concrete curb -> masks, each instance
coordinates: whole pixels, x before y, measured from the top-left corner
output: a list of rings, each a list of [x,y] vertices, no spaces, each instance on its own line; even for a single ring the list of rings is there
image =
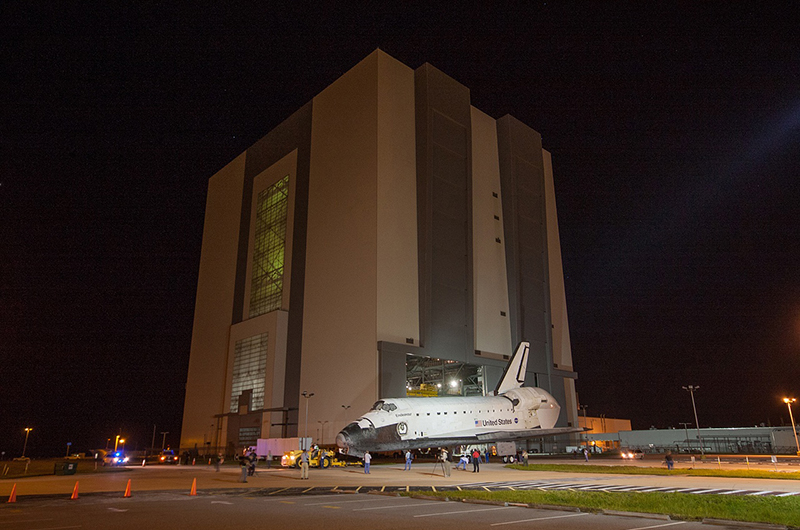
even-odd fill
[[[764,523],[760,523],[728,520],[709,518],[704,518],[702,521],[703,524],[740,527],[767,530],[787,530],[787,526],[783,525]]]
[[[388,492],[375,490],[371,490],[367,492],[367,494],[376,495],[386,496],[391,497],[398,497],[402,496],[398,493],[394,492]]]
[[[415,495],[410,495],[410,498],[424,500],[429,500],[442,501],[446,502],[450,500],[448,497],[444,497],[424,495],[414,494]]]
[[[528,503],[524,503],[508,502],[507,504],[508,506],[529,508],[532,509],[555,510],[559,511],[576,512],[581,512],[580,508],[569,506],[565,506],[542,504]]]
[[[497,501],[478,499],[472,499],[466,498],[461,501],[467,503],[487,505],[506,506],[510,505],[506,502],[502,501]]]
[[[566,506],[543,504],[538,504],[532,503],[527,505],[528,508],[536,509],[551,510],[571,512],[580,513],[581,509],[577,507],[571,506]]]
[[[669,515],[665,514],[646,513],[640,512],[631,512],[612,510],[608,510],[604,509],[601,513],[605,515],[642,518],[653,519],[667,521],[671,520]]]

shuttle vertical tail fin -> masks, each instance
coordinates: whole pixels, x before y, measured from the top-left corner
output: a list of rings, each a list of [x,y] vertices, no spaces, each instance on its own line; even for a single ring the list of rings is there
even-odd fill
[[[528,358],[530,346],[529,342],[520,342],[514,354],[506,367],[502,377],[495,390],[495,395],[501,394],[513,389],[519,388],[523,386],[525,379]]]

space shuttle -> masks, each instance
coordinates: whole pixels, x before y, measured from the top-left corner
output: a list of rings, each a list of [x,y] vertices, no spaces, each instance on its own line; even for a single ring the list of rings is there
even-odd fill
[[[344,428],[335,438],[341,453],[362,457],[365,451],[375,452],[492,443],[563,434],[584,431],[579,427],[555,427],[561,408],[552,395],[538,387],[523,387],[530,348],[529,342],[521,342],[506,367],[502,377],[492,395],[480,396],[415,398],[387,398],[377,401],[370,410]]]

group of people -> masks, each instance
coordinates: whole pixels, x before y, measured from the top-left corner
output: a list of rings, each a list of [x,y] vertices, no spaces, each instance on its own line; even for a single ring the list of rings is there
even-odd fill
[[[247,483],[247,477],[255,474],[257,459],[256,452],[250,449],[238,459],[243,473],[240,477],[240,482]],[[484,456],[476,447],[470,452],[465,452],[456,465],[456,469],[462,468],[466,471],[467,464],[471,463],[473,467],[472,472],[480,472],[480,464]],[[307,480],[310,460],[319,454],[321,458],[324,458],[316,444],[311,452],[304,448],[299,457],[299,467],[301,471],[301,480]],[[450,455],[446,448],[442,448],[437,459],[442,465],[444,476],[450,477],[451,463]],[[410,449],[404,452],[405,464],[404,471],[411,470],[411,466],[415,456]],[[364,474],[370,474],[372,456],[367,450],[363,456]],[[217,471],[224,458],[221,452],[215,459],[214,463]],[[489,462],[489,451],[487,450],[485,456],[485,462]],[[268,458],[268,466],[271,459],[271,452]]]
[[[241,473],[239,482],[246,483],[248,476],[254,476],[255,474],[256,466],[258,458],[256,452],[251,449],[239,458],[239,463],[241,467]]]
[[[470,452],[466,452],[461,455],[459,461],[456,465],[456,469],[460,469],[467,470],[467,465],[471,463],[473,467],[472,472],[480,472],[480,465],[483,461],[481,452],[475,448]],[[485,462],[488,463],[489,459],[488,449],[485,455]]]

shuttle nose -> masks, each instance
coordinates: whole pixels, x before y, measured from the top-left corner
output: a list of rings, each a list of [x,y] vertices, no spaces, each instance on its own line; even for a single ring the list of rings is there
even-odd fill
[[[343,432],[339,432],[336,437],[336,444],[344,453],[348,453],[349,443],[349,437]]]

